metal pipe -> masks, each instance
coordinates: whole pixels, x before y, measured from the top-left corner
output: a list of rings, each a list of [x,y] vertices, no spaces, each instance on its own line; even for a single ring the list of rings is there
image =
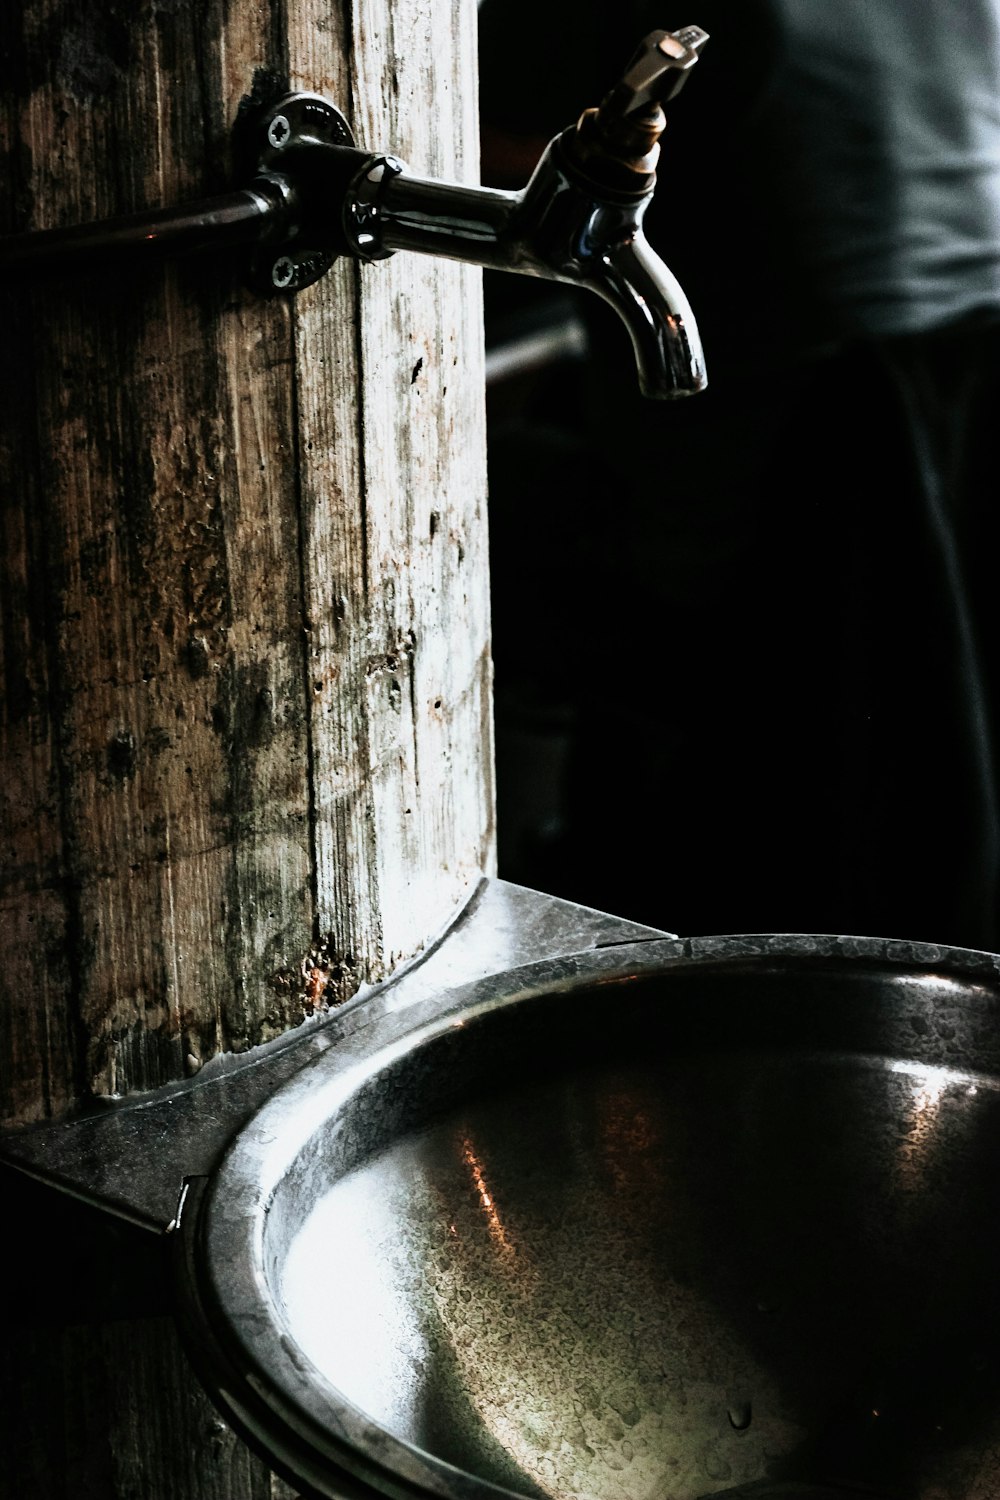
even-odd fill
[[[261,177],[251,187],[170,209],[144,211],[97,223],[41,230],[0,239],[0,270],[29,270],[33,273],[83,270],[125,257],[152,258],[209,252],[251,245],[283,236],[294,216],[296,196],[289,181],[275,177],[272,181]]]
[[[387,251],[408,250],[500,270],[510,270],[513,251],[510,241],[510,222],[521,201],[521,194],[494,189],[467,186],[413,176],[392,158],[388,160],[399,169],[390,176],[373,178],[373,173],[384,170],[386,159],[382,159],[365,173],[364,184],[386,182],[385,192],[380,198],[380,222],[377,236]],[[364,253],[363,241],[358,250]]]

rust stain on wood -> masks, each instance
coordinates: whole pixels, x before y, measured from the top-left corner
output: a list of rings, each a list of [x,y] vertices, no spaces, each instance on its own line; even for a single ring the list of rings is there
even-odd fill
[[[278,969],[270,978],[271,987],[282,997],[294,996],[295,1001],[301,1008],[303,1019],[343,1004],[357,993],[362,982],[357,970],[354,956],[340,947],[334,934],[329,933],[313,946],[296,967]]]

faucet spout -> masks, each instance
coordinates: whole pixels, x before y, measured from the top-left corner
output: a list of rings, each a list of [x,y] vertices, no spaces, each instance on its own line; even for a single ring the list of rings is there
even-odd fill
[[[696,320],[679,282],[648,242],[641,226],[652,189],[629,201],[624,194],[598,196],[590,184],[577,180],[559,137],[547,147],[527,187],[520,193],[464,186],[412,176],[395,157],[370,157],[352,182],[345,201],[344,231],[351,253],[365,260],[381,259],[397,250],[417,251],[480,266],[554,280],[592,290],[616,310],[631,336],[641,392],[651,398],[673,399],[698,392],[708,384]]]
[[[577,129],[567,131],[550,144],[528,186],[515,223],[520,230],[520,265],[514,266],[590,289],[617,311],[631,337],[642,394],[655,399],[674,399],[698,392],[707,386],[705,363],[695,317],[678,280],[648,242],[641,223],[654,192],[651,184],[638,193],[605,187],[598,193],[589,174],[582,173],[577,164]]]
[[[613,247],[604,258],[604,275],[593,282],[594,290],[613,306],[627,327],[633,346],[640,389],[644,396],[656,399],[672,399],[702,391],[708,385],[704,357],[694,314],[678,281],[641,232]]]

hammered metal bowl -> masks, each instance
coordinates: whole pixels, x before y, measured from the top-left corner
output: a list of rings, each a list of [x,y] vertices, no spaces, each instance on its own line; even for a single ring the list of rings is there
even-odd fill
[[[706,1496],[831,1497],[859,1493],[911,1500],[995,1500],[1000,1491],[1000,1298],[995,1227],[1000,1219],[1000,989],[994,956],[878,940],[770,937],[648,943],[515,970],[398,1014],[384,1014],[288,1084],[240,1136],[202,1197],[187,1238],[201,1372],[229,1415],[304,1492],[322,1495],[551,1496],[558,1500],[703,1500]]]

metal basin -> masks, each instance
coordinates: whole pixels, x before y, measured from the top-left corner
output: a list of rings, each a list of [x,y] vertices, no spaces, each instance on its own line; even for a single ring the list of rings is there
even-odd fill
[[[995,956],[872,940],[799,937],[647,942],[520,968],[396,1013],[384,1013],[297,1075],[245,1128],[183,1219],[186,1253],[184,1326],[197,1367],[228,1415],[304,1493],[326,1495],[549,1496],[572,1500],[701,1500],[705,1496],[828,1497],[862,1493],[911,1500],[995,1500],[1000,1491],[1000,1298],[995,1227],[1000,1221],[1000,984]]]

